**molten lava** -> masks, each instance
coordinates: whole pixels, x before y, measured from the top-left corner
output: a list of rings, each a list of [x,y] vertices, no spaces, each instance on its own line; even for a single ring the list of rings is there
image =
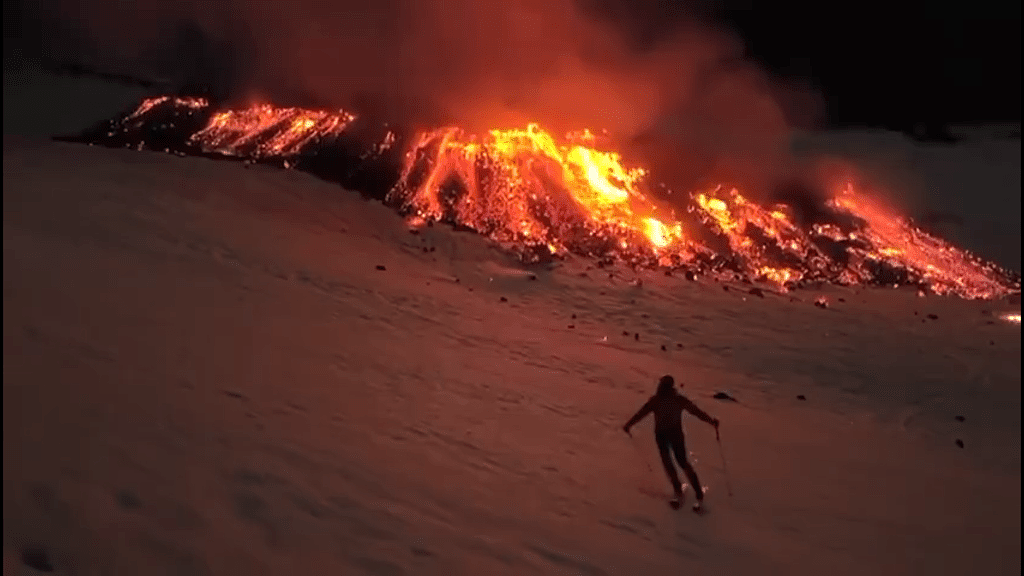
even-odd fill
[[[408,152],[400,181],[389,198],[420,221],[448,221],[477,230],[532,258],[538,253],[524,248],[542,248],[555,255],[570,252],[592,255],[614,254],[669,266],[691,263],[716,255],[667,208],[644,193],[646,170],[625,166],[619,154],[594,148],[592,133],[570,134],[560,141],[534,124],[523,130],[493,130],[482,138],[451,127],[419,135]],[[844,284],[875,283],[922,283],[936,293],[988,298],[1006,294],[1013,286],[1004,272],[922,231],[877,202],[846,187],[826,207],[858,225],[818,224],[803,230],[792,222],[787,205],[763,207],[746,199],[738,190],[720,188],[691,194],[688,208],[706,229],[724,239],[728,249],[726,268],[749,279],[784,285],[808,279]],[[825,247],[843,246],[841,255]]]
[[[728,187],[691,192],[685,205],[671,205],[651,195],[646,170],[627,165],[619,155],[598,145],[598,138],[588,130],[557,137],[535,124],[474,135],[452,126],[403,138],[390,128],[353,137],[362,151],[341,153],[337,149],[357,119],[346,111],[320,111],[264,105],[217,111],[204,99],[162,97],[145,100],[135,111],[82,138],[90,142],[275,161],[328,173],[330,163],[362,164],[332,167],[352,187],[371,182],[389,191],[383,199],[419,223],[442,221],[469,228],[493,239],[529,262],[569,253],[625,261],[635,265],[658,266],[792,287],[808,281],[842,284],[910,284],[936,293],[989,299],[1020,290],[1020,278],[920,230],[884,204],[847,186],[819,209],[826,216],[799,225],[788,205],[761,206]],[[374,178],[365,176],[367,170],[380,174]]]
[[[524,129],[494,130],[482,138],[464,134],[459,128],[448,128],[422,134],[413,143],[399,181],[389,198],[422,220],[450,220],[486,234],[510,246],[544,246],[553,254],[572,252],[596,253],[614,249],[628,251],[656,245],[660,250],[679,249],[684,245],[681,226],[659,215],[659,209],[642,194],[637,185],[646,174],[641,168],[625,169],[618,154],[593,149],[577,142],[593,139],[589,132],[566,136],[567,143],[561,143],[532,123]]]
[[[285,158],[298,155],[304,148],[326,138],[334,138],[341,134],[355,117],[343,111],[332,112],[307,110],[298,108],[280,108],[267,105],[258,105],[245,109],[220,112],[213,116],[206,127],[192,136],[191,140],[209,152],[217,152],[228,155],[255,158]]]

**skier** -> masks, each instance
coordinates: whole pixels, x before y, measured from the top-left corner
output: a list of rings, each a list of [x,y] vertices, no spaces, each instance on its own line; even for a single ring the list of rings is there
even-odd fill
[[[631,437],[630,428],[641,420],[649,413],[653,412],[655,421],[655,437],[663,465],[674,490],[674,496],[670,503],[673,508],[678,508],[681,504],[683,491],[677,472],[673,464],[670,453],[674,452],[677,461],[694,489],[697,500],[693,508],[697,512],[703,512],[703,491],[695,470],[688,460],[681,420],[682,411],[686,410],[717,429],[719,425],[719,420],[710,416],[674,388],[674,379],[670,374],[660,379],[656,392],[622,428]]]

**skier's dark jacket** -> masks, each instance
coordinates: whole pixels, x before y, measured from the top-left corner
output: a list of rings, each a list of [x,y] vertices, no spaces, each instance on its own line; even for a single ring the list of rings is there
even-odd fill
[[[655,421],[655,431],[663,433],[680,433],[682,426],[681,421],[682,411],[689,411],[703,421],[714,426],[717,421],[699,408],[690,400],[673,389],[670,390],[661,391],[650,398],[630,420],[626,423],[625,427],[630,428],[642,419],[649,413],[653,412]]]

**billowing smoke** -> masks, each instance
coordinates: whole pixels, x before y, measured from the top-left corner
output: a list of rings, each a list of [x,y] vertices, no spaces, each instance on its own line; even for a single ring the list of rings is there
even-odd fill
[[[744,45],[736,35],[709,23],[713,5],[694,3],[666,12],[666,3],[647,0],[418,0],[335,1],[213,0],[126,2],[117,0],[51,0],[37,5],[42,20],[56,32],[46,34],[49,52],[87,54],[103,65],[128,66],[170,78],[180,85],[202,85],[233,100],[268,100],[278,103],[343,107],[415,126],[430,127],[452,123],[477,131],[535,121],[555,131],[584,128],[607,129],[629,153],[637,154],[674,185],[689,186],[702,179],[726,179],[747,184],[747,193],[757,195],[790,168],[784,146],[796,110],[806,113],[799,121],[813,117],[805,92],[783,87],[744,59]],[[785,109],[779,104],[801,102]]]

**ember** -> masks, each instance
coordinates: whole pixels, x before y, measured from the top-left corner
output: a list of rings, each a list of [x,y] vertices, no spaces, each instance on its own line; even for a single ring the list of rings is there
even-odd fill
[[[736,189],[722,187],[692,192],[684,204],[668,204],[652,194],[646,169],[628,165],[620,155],[598,144],[598,138],[588,129],[558,137],[535,124],[474,135],[452,126],[405,138],[387,126],[366,128],[356,116],[344,111],[321,111],[265,105],[217,111],[205,99],[162,97],[145,100],[136,110],[78,138],[93,143],[276,162],[305,169],[381,199],[405,213],[413,226],[442,221],[486,235],[529,262],[574,254],[643,266],[685,270],[687,279],[700,274],[720,279],[758,281],[790,289],[807,283],[911,285],[931,293],[990,299],[1018,291],[1020,278],[924,232],[880,202],[846,186],[821,208],[830,218],[803,225],[796,224],[788,205],[761,206]]]

